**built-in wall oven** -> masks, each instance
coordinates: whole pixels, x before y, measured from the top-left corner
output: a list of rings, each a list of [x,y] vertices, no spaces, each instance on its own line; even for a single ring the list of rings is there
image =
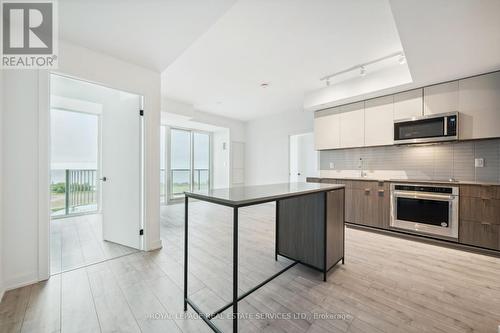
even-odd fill
[[[407,184],[391,184],[391,216],[390,225],[391,227],[443,238],[457,240],[458,236],[459,192],[459,186]]]
[[[411,119],[396,120],[394,123],[394,144],[422,143],[458,140],[458,128],[459,112],[452,112],[450,113],[436,114],[410,118]]]

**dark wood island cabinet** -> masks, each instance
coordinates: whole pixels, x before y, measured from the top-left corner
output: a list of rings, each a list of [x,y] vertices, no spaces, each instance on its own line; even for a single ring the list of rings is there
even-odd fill
[[[221,332],[212,320],[225,311],[232,308],[233,333],[238,331],[238,302],[268,283],[297,264],[303,264],[316,269],[323,273],[323,281],[327,280],[327,272],[339,262],[344,263],[344,186],[335,184],[284,183],[268,185],[235,187],[223,189],[210,189],[185,193],[184,276],[184,311],[188,311],[188,304],[214,332]],[[233,212],[233,262],[232,287],[233,293],[232,302],[227,304],[210,314],[203,313],[198,306],[188,295],[189,254],[189,202],[190,198],[204,201],[232,208]],[[242,294],[239,293],[238,283],[239,265],[239,209],[270,202],[276,202],[275,231],[275,261],[280,255],[290,259],[291,263],[272,276]]]

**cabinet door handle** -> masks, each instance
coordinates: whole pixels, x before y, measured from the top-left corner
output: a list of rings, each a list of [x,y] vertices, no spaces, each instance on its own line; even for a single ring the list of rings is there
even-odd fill
[[[384,195],[385,191],[386,190],[378,190],[378,194],[381,196]]]
[[[365,193],[370,193],[370,189],[369,188],[365,188],[364,192],[365,190]]]

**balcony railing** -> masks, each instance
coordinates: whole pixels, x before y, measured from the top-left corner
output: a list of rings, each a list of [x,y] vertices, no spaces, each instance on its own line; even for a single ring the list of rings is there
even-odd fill
[[[171,197],[174,198],[182,197],[185,191],[190,191],[191,175],[191,169],[170,169],[171,183]],[[209,187],[210,178],[209,173],[209,169],[202,168],[193,169],[193,190],[201,190]]]
[[[73,170],[67,169],[65,170],[52,170],[51,181],[51,209],[53,217],[59,217],[76,214],[96,212],[98,209],[97,170],[88,169],[86,170]]]

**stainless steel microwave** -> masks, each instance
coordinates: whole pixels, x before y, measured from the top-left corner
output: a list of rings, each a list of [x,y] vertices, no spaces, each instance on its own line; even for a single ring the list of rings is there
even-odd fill
[[[394,144],[421,143],[458,140],[459,112],[450,112],[452,113],[447,113],[416,117],[408,119],[396,120],[394,123]]]

